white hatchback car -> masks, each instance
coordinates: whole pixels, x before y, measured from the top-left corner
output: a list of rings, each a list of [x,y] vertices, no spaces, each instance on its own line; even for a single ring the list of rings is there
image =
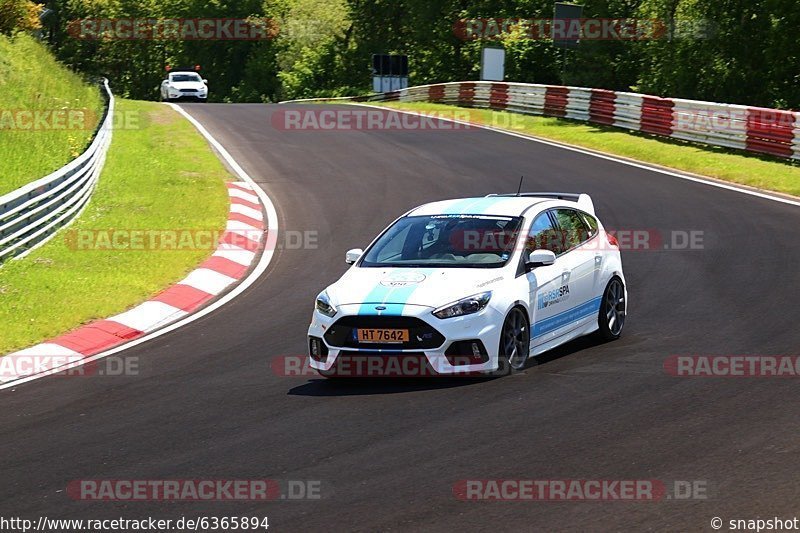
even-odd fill
[[[586,194],[528,193],[439,201],[413,209],[392,223],[365,251],[356,248],[345,255],[352,268],[317,297],[309,332],[310,365],[327,377],[354,375],[354,366],[343,367],[347,359],[357,358],[382,364],[394,357],[418,357],[433,374],[471,374],[523,369],[529,359],[577,337],[597,332],[607,340],[620,338],[627,314],[627,292],[618,242],[597,219],[591,198]]]
[[[169,73],[167,79],[163,80],[160,89],[161,97],[162,101],[167,101],[178,100],[182,98],[191,98],[203,102],[207,101],[208,93],[208,81],[195,72],[191,71],[174,71]]]

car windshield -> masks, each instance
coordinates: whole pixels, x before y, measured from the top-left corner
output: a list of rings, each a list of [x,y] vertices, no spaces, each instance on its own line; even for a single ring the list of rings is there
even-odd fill
[[[475,215],[436,215],[405,217],[399,220],[384,233],[365,254],[360,267],[386,267],[491,268],[503,267],[512,256],[522,221],[520,217],[510,217]]]
[[[175,82],[195,82],[200,81],[199,75],[195,74],[175,74],[171,76],[171,80]]]

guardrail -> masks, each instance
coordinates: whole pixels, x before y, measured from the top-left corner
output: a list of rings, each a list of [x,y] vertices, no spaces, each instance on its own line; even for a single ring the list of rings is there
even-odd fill
[[[13,257],[20,257],[52,238],[58,230],[70,223],[88,203],[104,163],[111,140],[115,101],[108,84],[108,79],[103,79],[103,85],[108,101],[105,113],[92,142],[87,150],[67,165],[47,176],[0,197],[0,264]]]
[[[773,109],[671,98],[664,98],[642,94],[577,87],[495,82],[453,82],[413,87],[393,92],[350,99],[359,102],[402,101],[407,102],[422,101],[564,118],[607,125],[699,143],[800,160],[800,113]]]

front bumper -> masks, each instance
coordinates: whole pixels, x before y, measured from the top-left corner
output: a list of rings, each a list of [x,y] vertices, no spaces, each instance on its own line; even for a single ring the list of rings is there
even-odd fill
[[[203,101],[207,100],[207,94],[191,93],[169,93],[168,96],[169,100],[175,100],[175,101],[183,99],[190,100],[196,100]]]
[[[488,305],[481,313],[443,320],[433,317],[431,307],[405,305],[401,314],[362,314],[360,305],[339,306],[337,316],[330,318],[315,311],[308,331],[310,352],[314,341],[322,348],[314,357],[310,357],[310,366],[318,371],[343,377],[424,377],[432,375],[470,375],[492,372],[498,369],[498,350],[502,325],[504,317]],[[351,331],[360,327],[386,329],[410,329],[410,341],[399,344],[375,344],[359,343]]]

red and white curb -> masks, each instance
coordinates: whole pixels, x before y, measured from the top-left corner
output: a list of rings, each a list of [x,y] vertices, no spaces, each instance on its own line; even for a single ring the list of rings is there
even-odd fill
[[[86,358],[135,340],[188,316],[227,290],[243,278],[256,260],[258,252],[265,240],[266,229],[262,202],[251,185],[243,181],[226,184],[230,200],[230,210],[226,227],[214,254],[184,279],[145,302],[123,313],[85,325],[69,333],[30,348],[0,357],[0,383],[13,382],[32,375],[50,372],[65,366],[72,366]]]

